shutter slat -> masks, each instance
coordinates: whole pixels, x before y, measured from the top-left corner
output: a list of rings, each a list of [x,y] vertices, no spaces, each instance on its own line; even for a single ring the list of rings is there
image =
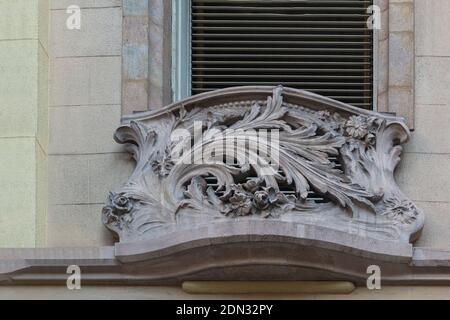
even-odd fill
[[[373,4],[371,0],[192,0],[192,94],[201,93],[232,86],[253,85],[283,85],[312,91],[363,108],[371,109],[373,102],[373,34],[367,27],[367,7]]]
[[[247,75],[249,72],[257,74],[261,73],[270,73],[268,72],[278,73],[283,72],[283,76],[286,73],[294,73],[300,75],[304,73],[308,74],[323,73],[331,73],[329,72],[338,73],[351,73],[370,72],[370,69],[321,69],[308,69],[278,68],[225,68],[195,68],[194,66],[193,71],[214,72],[214,75],[219,73],[224,74],[242,72]]]

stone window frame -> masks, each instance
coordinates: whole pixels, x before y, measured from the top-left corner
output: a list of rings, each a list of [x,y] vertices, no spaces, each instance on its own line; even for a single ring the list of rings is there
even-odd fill
[[[123,0],[123,47],[122,110],[124,115],[161,108],[171,103],[173,98],[173,91],[172,80],[177,78],[172,63],[179,50],[176,45],[180,42],[173,30],[177,25],[172,22],[173,10],[181,10],[176,5],[176,1],[160,0]],[[379,6],[381,11],[381,30],[374,30],[374,73],[375,111],[394,114],[405,118],[410,129],[414,129],[414,116],[415,94],[414,90],[415,56],[415,45],[414,0],[374,0],[374,4]]]
[[[410,129],[414,129],[415,89],[415,25],[414,0],[374,0],[374,4],[379,6],[381,10],[381,30],[375,31],[374,46],[375,47],[374,62],[375,83],[377,95],[377,99],[376,103],[378,112],[392,113],[405,118]]]

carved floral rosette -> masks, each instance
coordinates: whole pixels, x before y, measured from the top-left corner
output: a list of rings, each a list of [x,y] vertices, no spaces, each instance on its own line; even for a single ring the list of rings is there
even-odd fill
[[[192,97],[161,110],[124,118],[124,125],[117,130],[114,140],[125,145],[136,161],[136,166],[129,180],[120,188],[110,194],[103,212],[103,223],[117,235],[121,242],[139,241],[169,230],[184,229],[189,230],[198,225],[229,220],[279,220],[297,224],[314,225],[356,234],[367,238],[405,242],[415,242],[424,224],[424,214],[400,190],[394,178],[394,171],[399,163],[403,145],[409,138],[409,131],[402,119],[364,110],[304,91],[280,87],[241,87],[221,90]],[[230,131],[234,133],[234,139],[252,139],[246,132],[277,131],[277,144],[268,146],[277,156],[276,160],[256,152],[240,149],[230,156],[229,149],[221,147]],[[240,153],[248,152],[254,161],[247,163],[236,161],[233,165],[226,161]],[[214,150],[207,161],[194,161],[199,150]],[[272,168],[271,174],[267,174],[267,167]]]

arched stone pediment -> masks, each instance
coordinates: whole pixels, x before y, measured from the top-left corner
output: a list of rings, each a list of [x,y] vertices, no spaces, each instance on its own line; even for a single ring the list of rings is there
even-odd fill
[[[237,87],[198,95],[156,111],[125,117],[123,126],[116,131],[115,140],[125,145],[136,161],[135,171],[124,185],[110,194],[103,212],[103,223],[119,237],[121,244],[149,241],[169,234],[194,233],[201,238],[220,238],[219,230],[229,225],[226,236],[252,234],[252,221],[265,225],[257,235],[282,236],[283,230],[270,231],[276,221],[312,233],[332,232],[357,236],[360,242],[383,241],[392,244],[407,244],[416,240],[424,224],[424,214],[400,190],[394,179],[394,171],[400,161],[402,146],[409,138],[409,131],[403,119],[357,108],[310,92],[280,87]],[[233,227],[240,224],[248,226],[246,233]],[[294,236],[286,229],[286,236]],[[340,239],[326,241],[339,243]]]

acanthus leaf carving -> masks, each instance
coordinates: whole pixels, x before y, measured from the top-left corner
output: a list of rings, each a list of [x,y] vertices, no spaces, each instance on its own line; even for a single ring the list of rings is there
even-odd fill
[[[209,94],[204,100],[195,97],[164,110],[132,120],[117,131],[116,141],[126,145],[136,160],[136,168],[126,185],[111,195],[103,212],[105,225],[119,235],[121,241],[132,241],[146,237],[159,228],[176,227],[199,221],[206,223],[215,219],[280,219],[294,223],[325,224],[331,228],[343,230],[356,226],[369,237],[403,241],[413,240],[423,227],[423,214],[399,189],[394,178],[394,171],[400,160],[401,144],[407,141],[409,133],[402,120],[362,110],[301,91],[277,87],[265,99],[251,100],[245,98],[258,95],[238,88],[232,95],[219,92]],[[260,132],[276,131],[277,143],[259,136]],[[254,160],[249,162],[236,161],[230,164],[225,159],[238,157],[243,154]],[[273,152],[268,155],[247,147],[253,142],[258,143],[258,147]],[[234,142],[235,149],[233,155],[223,146],[231,138]],[[217,106],[211,105],[213,99],[230,101]],[[174,133],[185,132],[184,136],[174,139]],[[289,101],[285,101],[284,94],[289,91]],[[321,200],[312,199],[312,193]]]

